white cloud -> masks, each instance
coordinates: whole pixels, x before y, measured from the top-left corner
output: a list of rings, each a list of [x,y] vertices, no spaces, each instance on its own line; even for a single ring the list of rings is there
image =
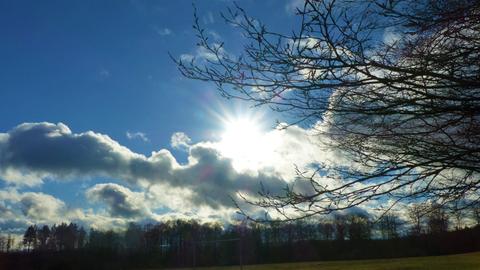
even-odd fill
[[[228,52],[224,49],[221,43],[215,42],[209,45],[214,51],[208,49],[202,46],[200,46],[196,49],[194,54],[181,54],[180,56],[180,60],[184,62],[199,61],[210,61],[215,62],[229,56]],[[214,34],[210,34],[215,38],[213,39],[216,39]]]
[[[203,15],[203,23],[206,24],[213,24],[215,21],[215,19],[213,14],[210,10],[204,17]]]
[[[134,218],[151,216],[151,214],[145,203],[145,199],[143,193],[139,192],[134,192],[127,188],[117,184],[111,183],[104,184],[98,184],[87,190],[86,195],[89,200],[105,203],[108,207],[110,215],[115,217]]]
[[[40,192],[19,192],[14,188],[7,188],[7,189],[0,191],[0,207],[5,211],[0,211],[0,226],[7,230],[15,229],[15,227],[36,223],[47,223],[51,224],[60,222],[62,218],[66,217],[67,209],[64,202],[50,195]]]
[[[40,172],[30,171],[29,169],[13,168],[5,167],[7,168],[0,169],[0,179],[2,179],[8,183],[17,185],[21,185],[31,187],[40,185],[43,181],[41,180],[47,176],[45,173]]]
[[[216,41],[220,41],[222,38],[216,31],[210,30],[207,33]]]
[[[191,140],[185,133],[181,132],[177,132],[173,134],[171,138],[171,145],[173,148],[180,149],[188,149],[190,145],[191,141]]]
[[[142,155],[131,152],[128,148],[122,146],[108,136],[90,131],[74,135],[64,124],[45,123],[25,123],[18,126],[8,132],[8,139],[2,142],[0,157],[0,179],[18,184],[28,185],[33,182],[37,184],[41,183],[43,179],[50,177],[60,179],[68,179],[75,176],[86,177],[93,175],[108,175],[115,170],[116,177],[127,179],[131,177],[129,171],[149,161]],[[19,175],[27,175],[29,180],[25,182]]]
[[[42,193],[27,192],[22,195],[20,201],[21,209],[24,215],[29,218],[33,220],[43,222],[41,223],[54,221],[58,222],[61,218],[66,206],[64,202],[50,195]]]
[[[204,47],[198,47],[196,51],[196,57],[200,59],[203,59],[211,61],[217,61],[219,57],[221,60],[226,54],[226,52],[224,48],[218,43],[214,43],[210,46],[215,49],[218,49],[218,55],[213,52],[209,50]]]
[[[287,13],[287,14],[291,15],[296,13],[298,9],[302,10],[303,6],[304,8],[305,0],[288,0],[287,4],[285,6],[285,10]]]
[[[180,60],[184,62],[192,62],[190,61],[194,60],[195,56],[191,54],[181,54],[180,56]]]
[[[86,194],[89,199],[104,204],[107,211],[94,213],[79,209],[71,212],[71,219],[96,224],[95,216],[104,223],[121,224],[120,217],[134,219],[146,216],[155,220],[162,217],[153,210],[164,208],[164,212],[176,212],[181,214],[206,218],[220,217],[225,218],[231,217],[236,212],[231,198],[237,198],[237,193],[255,197],[262,185],[273,194],[282,194],[285,186],[292,183],[295,173],[295,164],[302,169],[329,157],[328,152],[322,152],[308,130],[294,126],[287,129],[269,131],[259,138],[261,144],[270,145],[264,149],[252,149],[242,158],[227,155],[222,149],[220,142],[206,142],[192,143],[190,138],[184,133],[175,133],[172,137],[172,147],[184,147],[188,152],[188,163],[180,165],[170,151],[164,149],[152,152],[150,156],[135,153],[123,146],[106,135],[93,132],[74,133],[65,124],[39,123],[26,123],[18,126],[6,133],[0,133],[0,179],[16,185],[39,185],[46,180],[84,179],[99,177],[121,180],[140,191],[133,191],[117,184],[99,184],[89,189]],[[61,203],[50,200],[53,211],[49,215],[63,211],[64,207]],[[25,210],[32,218],[39,210]],[[304,191],[308,193],[308,185],[296,185]],[[255,163],[255,169],[247,169],[251,162]],[[259,150],[266,150],[265,155],[260,155]],[[28,182],[21,176],[29,176]],[[239,163],[245,163],[244,169]]]
[[[386,45],[391,46],[395,45],[398,41],[402,39],[402,35],[397,31],[395,31],[395,28],[386,28],[383,35],[383,41]]]
[[[285,181],[281,177],[261,172],[254,176],[235,170],[230,159],[225,158],[212,144],[197,144],[189,147],[189,163],[181,166],[168,150],[163,149],[153,153],[148,157],[135,153],[105,135],[90,131],[82,133],[72,133],[64,124],[38,123],[26,123],[18,126],[8,132],[8,137],[0,148],[7,150],[0,152],[0,178],[8,182],[26,185],[21,177],[11,178],[11,175],[22,175],[26,173],[37,177],[36,183],[40,183],[46,179],[63,179],[101,177],[107,177],[113,179],[118,179],[141,186],[159,184],[166,184],[172,187],[181,187],[188,188],[193,191],[192,200],[215,207],[225,203],[231,204],[229,196],[239,190],[254,192],[262,181],[273,189],[284,185]]]
[[[171,29],[167,28],[160,28],[155,26],[154,29],[157,34],[161,36],[167,36],[172,34],[173,33]]]
[[[106,212],[99,211],[95,212],[90,208],[71,208],[63,201],[48,194],[40,192],[20,192],[13,188],[7,188],[0,191],[0,231],[21,235],[28,226],[34,224],[57,224],[63,222],[74,222],[87,228],[89,227],[105,229],[115,229],[124,228],[128,220],[123,217],[118,217]]]
[[[170,151],[162,149],[147,156],[133,152],[106,135],[93,132],[74,133],[65,124],[39,123],[24,123],[5,133],[0,133],[0,177],[10,186],[0,191],[0,226],[5,228],[20,224],[45,223],[51,224],[63,221],[75,221],[89,226],[115,228],[124,226],[128,221],[161,220],[175,215],[193,217],[205,220],[230,220],[236,216],[232,198],[238,199],[238,191],[250,198],[255,198],[262,185],[272,194],[281,194],[285,185],[292,185],[296,179],[295,166],[302,170],[309,170],[317,164],[348,164],[344,156],[328,149],[320,143],[317,131],[325,128],[320,124],[309,130],[294,125],[286,129],[276,129],[265,132],[258,136],[253,146],[242,146],[246,151],[240,156],[230,156],[222,147],[222,142],[203,142],[193,143],[185,133],[177,132],[171,137],[171,145],[188,151],[188,162],[180,165]],[[126,186],[110,183],[98,184],[87,189],[85,194],[88,201],[102,205],[99,210],[71,208],[64,202],[50,195],[39,192],[19,192],[10,185],[40,185],[42,181],[102,177],[123,181]],[[295,190],[307,193],[312,191],[308,181],[295,181]],[[332,187],[343,182],[340,176],[336,181],[329,178],[316,178],[322,183]],[[264,213],[262,209],[254,208],[239,200],[245,210],[254,215]],[[365,207],[374,208],[374,204]]]
[[[149,140],[149,139],[145,133],[141,132],[133,132],[127,131],[126,133],[126,137],[131,140],[135,139],[139,139],[145,142],[148,142]]]
[[[101,78],[107,78],[111,76],[111,74],[109,70],[104,68],[103,68],[101,69],[100,69],[99,73],[97,74],[99,74]]]

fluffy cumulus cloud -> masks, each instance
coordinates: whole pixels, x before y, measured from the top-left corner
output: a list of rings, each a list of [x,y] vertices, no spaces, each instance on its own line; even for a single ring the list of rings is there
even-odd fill
[[[237,198],[239,192],[249,196],[255,196],[262,186],[271,193],[282,193],[286,185],[291,184],[295,177],[294,166],[307,167],[311,164],[318,162],[318,148],[315,143],[308,140],[309,131],[295,126],[285,130],[273,130],[259,137],[257,142],[245,142],[256,145],[255,152],[237,157],[229,155],[222,142],[206,142],[192,143],[190,138],[184,133],[175,133],[172,137],[171,146],[188,151],[188,162],[180,165],[169,151],[164,149],[153,152],[148,156],[136,153],[115,141],[108,136],[91,131],[80,133],[73,133],[65,124],[39,123],[24,123],[5,133],[0,133],[0,178],[9,186],[18,189],[41,185],[45,181],[54,180],[58,181],[97,178],[115,179],[124,183],[123,185],[110,183],[98,184],[85,190],[85,196],[92,207],[93,203],[99,204],[101,210],[83,209],[69,209],[65,203],[49,195],[41,193],[24,193],[10,199],[18,211],[31,222],[46,216],[45,221],[57,221],[55,217],[68,217],[72,220],[79,220],[91,226],[98,226],[109,224],[120,226],[128,220],[150,219],[159,220],[173,213],[199,218],[214,219],[227,219],[235,213],[233,199]],[[267,140],[270,147],[260,149],[259,145],[267,145]],[[254,149],[240,144],[241,148],[245,150]],[[241,165],[256,164],[249,168]],[[296,186],[307,190],[308,186]],[[134,191],[125,186],[134,187]],[[0,204],[4,208],[8,206]]]
[[[127,131],[126,133],[126,137],[131,140],[136,139],[143,140],[141,141],[148,142],[149,140],[149,139],[145,133],[141,132],[133,132]]]
[[[22,195],[20,202],[21,209],[24,215],[31,218],[35,220],[56,220],[65,209],[65,203],[62,201],[50,195],[42,193],[27,192]]]
[[[123,186],[112,183],[108,183],[104,184],[98,184],[86,191],[87,198],[91,200],[105,203],[108,206],[110,214],[117,217],[132,218],[150,216],[150,212],[144,202],[145,199],[143,193],[139,192],[134,192]]]
[[[0,227],[5,230],[13,229],[19,226],[21,227],[33,223],[56,223],[61,221],[62,217],[65,217],[68,210],[64,202],[50,195],[40,192],[20,192],[13,188],[7,188],[0,191]]]
[[[172,135],[171,140],[171,146],[174,148],[179,149],[188,148],[191,142],[191,139],[185,133],[181,132],[176,132]]]
[[[0,231],[11,233],[19,237],[23,234],[26,227],[33,224],[58,224],[62,222],[74,222],[82,226],[103,229],[110,228],[115,229],[124,228],[127,223],[131,220],[116,216],[111,213],[103,211],[95,211],[91,208],[73,208],[63,201],[48,194],[41,192],[22,192],[13,187],[8,187],[0,191]],[[147,219],[150,217],[146,216],[141,219]]]
[[[211,49],[215,50],[216,53],[202,46],[196,49],[194,54],[187,53],[180,55],[180,60],[184,62],[188,62],[195,61],[202,63],[206,61],[210,61],[215,62],[224,58],[228,57],[232,57],[223,47],[222,43],[217,42],[213,42],[213,43],[209,45]],[[215,32],[209,32],[209,36],[210,34],[214,40],[220,38]]]
[[[75,134],[64,124],[38,123],[26,123],[16,127],[6,134],[2,134],[4,138],[0,144],[0,177],[6,181],[18,184],[32,185],[41,183],[45,178],[65,179],[96,176],[105,176],[122,179],[133,182],[143,179],[152,180],[153,176],[166,177],[171,169],[175,167],[175,161],[171,155],[164,151],[155,152],[148,158],[142,155],[134,153],[127,148],[119,144],[106,135],[90,132]],[[22,183],[22,179],[28,180]]]

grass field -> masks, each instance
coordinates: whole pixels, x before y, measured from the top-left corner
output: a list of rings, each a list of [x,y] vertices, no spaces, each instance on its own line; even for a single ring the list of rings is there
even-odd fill
[[[314,270],[312,269],[326,270],[411,270],[417,269],[426,270],[480,270],[480,252],[473,253],[444,256],[418,257],[395,259],[366,260],[344,261],[318,262],[292,263],[260,265],[252,265],[244,266],[243,269],[248,270],[268,270],[273,269],[288,270],[292,269],[305,270]],[[218,267],[196,268],[204,270],[227,270],[240,269],[239,265],[229,267]]]

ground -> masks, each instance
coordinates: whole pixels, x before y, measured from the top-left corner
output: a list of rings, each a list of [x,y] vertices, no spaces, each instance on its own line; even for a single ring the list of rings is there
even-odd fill
[[[289,263],[281,264],[255,265],[244,266],[243,270],[266,270],[273,269],[288,270],[292,269],[299,270],[311,270],[315,269],[328,270],[402,270],[476,270],[480,269],[480,252],[463,254],[443,256],[419,257],[392,259],[368,260],[342,261],[320,262]],[[204,270],[229,270],[240,269],[239,265],[229,267],[216,267],[196,268]]]

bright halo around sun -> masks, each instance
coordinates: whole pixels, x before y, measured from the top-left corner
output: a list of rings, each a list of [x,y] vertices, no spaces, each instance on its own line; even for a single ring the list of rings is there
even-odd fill
[[[268,163],[272,157],[274,149],[274,141],[269,141],[267,132],[263,131],[260,121],[252,117],[235,117],[224,120],[224,129],[219,146],[221,153],[226,157],[231,159],[236,170],[241,171],[255,171],[260,168],[263,164]]]

